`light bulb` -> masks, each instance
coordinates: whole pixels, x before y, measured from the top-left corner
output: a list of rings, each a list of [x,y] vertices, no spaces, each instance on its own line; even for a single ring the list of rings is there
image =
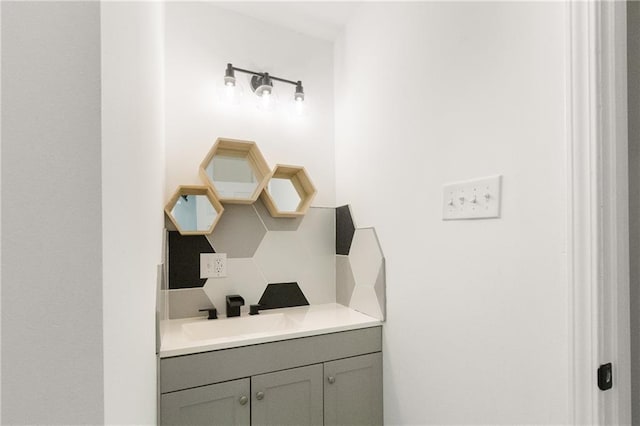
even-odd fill
[[[295,103],[294,101],[295,107],[295,113],[299,116],[300,116],[304,115],[304,111],[305,109],[303,100],[300,100],[296,99]]]
[[[264,90],[261,97],[262,98],[262,102],[265,107],[267,107],[270,105],[271,101],[271,92],[268,90]]]
[[[233,85],[229,85],[227,84],[225,88],[225,94],[227,98],[227,100],[233,100],[235,96],[235,86]]]
[[[295,93],[294,94],[294,98],[296,102],[300,102],[304,101],[304,97],[305,97],[303,86],[301,81],[298,81],[296,85]]]
[[[272,90],[272,86],[267,88],[264,88],[257,92],[256,93],[256,107],[260,110],[267,111],[271,111],[275,110],[277,105],[278,97],[276,92]]]
[[[221,84],[216,87],[216,96],[218,104],[222,106],[226,106],[239,105],[241,101],[243,94],[243,87],[239,84],[235,84],[225,81],[224,84]]]
[[[235,75],[233,66],[229,63],[225,72],[225,76],[224,79],[225,85],[230,86],[235,86],[236,81],[235,79]]]

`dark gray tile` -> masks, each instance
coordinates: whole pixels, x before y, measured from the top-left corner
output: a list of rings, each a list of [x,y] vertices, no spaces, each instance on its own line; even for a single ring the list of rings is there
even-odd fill
[[[341,255],[347,255],[349,254],[352,241],[355,230],[354,222],[351,213],[349,205],[345,205],[336,208],[336,254]]]
[[[219,253],[226,253],[228,258],[252,258],[255,252],[267,231],[262,221],[259,217],[252,205],[240,205],[226,204],[224,213],[221,217],[213,232],[207,237],[215,249]]]
[[[306,306],[310,304],[300,288],[297,282],[291,282],[287,283],[269,283],[259,301],[260,309],[274,309],[299,306]]]
[[[214,250],[205,236],[182,236],[176,231],[169,231],[168,244],[168,250],[169,262],[168,266],[169,282],[169,289],[175,289],[199,287],[204,286],[206,279],[200,279],[200,253],[214,253]]]
[[[293,231],[297,230],[303,220],[303,217],[289,218],[273,218],[260,198],[253,205],[266,227],[270,231]]]

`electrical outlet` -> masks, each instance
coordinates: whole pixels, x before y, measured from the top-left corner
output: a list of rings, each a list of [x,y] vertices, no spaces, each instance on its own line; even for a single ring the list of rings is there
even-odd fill
[[[227,258],[226,253],[200,253],[200,278],[218,278],[227,276]]]

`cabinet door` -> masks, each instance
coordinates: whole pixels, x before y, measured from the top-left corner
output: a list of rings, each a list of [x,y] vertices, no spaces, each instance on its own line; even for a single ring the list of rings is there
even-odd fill
[[[161,425],[178,425],[182,426],[193,425],[250,425],[250,406],[249,402],[250,392],[250,380],[248,378],[169,393],[161,395]]]
[[[324,407],[325,425],[383,425],[382,374],[382,357],[381,352],[324,363]]]
[[[251,377],[252,395],[252,425],[256,426],[261,425],[295,426],[318,425],[323,425],[323,385],[322,381],[323,367],[321,363],[309,366],[275,372]]]

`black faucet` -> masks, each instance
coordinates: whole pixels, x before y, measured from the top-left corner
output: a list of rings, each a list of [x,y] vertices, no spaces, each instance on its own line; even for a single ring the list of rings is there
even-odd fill
[[[235,317],[240,316],[240,307],[244,305],[244,300],[241,296],[237,295],[227,295],[226,298],[226,317]]]
[[[217,319],[217,309],[214,307],[210,308],[199,309],[200,312],[208,312],[208,318],[209,320],[213,319]]]

